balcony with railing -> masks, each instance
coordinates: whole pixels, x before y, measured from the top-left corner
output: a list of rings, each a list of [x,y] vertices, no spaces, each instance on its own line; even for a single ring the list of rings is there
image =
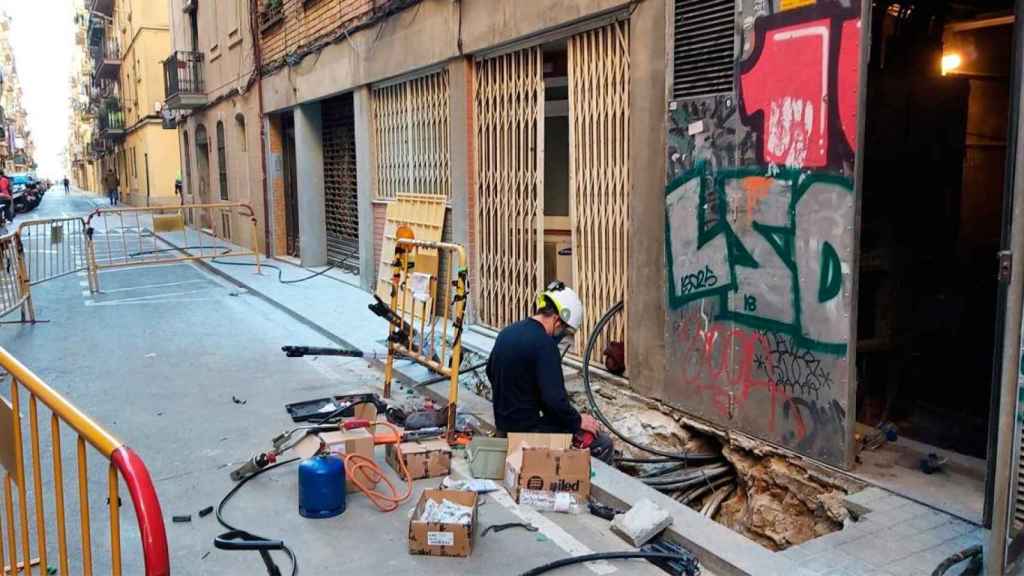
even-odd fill
[[[98,46],[94,46],[92,50],[92,55],[95,63],[96,77],[103,79],[116,79],[119,75],[121,64],[121,56],[120,45],[117,38],[112,29],[106,33]]]
[[[89,0],[92,12],[105,15],[109,17],[113,15],[113,10],[114,0]]]
[[[199,52],[183,51],[176,51],[164,63],[165,94],[166,106],[173,110],[185,110],[205,107],[208,103],[205,84],[205,70],[203,54]]]
[[[101,108],[98,117],[99,129],[101,137],[110,140],[117,140],[124,136],[125,130],[125,117],[119,100],[112,98],[107,100]]]

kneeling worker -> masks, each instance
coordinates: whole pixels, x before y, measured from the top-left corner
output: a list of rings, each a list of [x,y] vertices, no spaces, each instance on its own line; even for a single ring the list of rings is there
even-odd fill
[[[577,294],[560,282],[555,282],[539,295],[535,314],[531,317],[508,326],[499,333],[489,358],[486,372],[492,387],[495,424],[500,435],[517,432],[574,434],[574,447],[589,448],[594,457],[609,463],[614,459],[612,439],[600,430],[598,422],[588,414],[581,415],[571,404],[566,390],[558,344],[564,337],[574,334],[583,321],[583,306]]]

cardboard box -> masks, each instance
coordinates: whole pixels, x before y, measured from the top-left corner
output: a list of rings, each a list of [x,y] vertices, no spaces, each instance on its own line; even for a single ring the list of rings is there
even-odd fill
[[[553,495],[569,495],[577,504],[584,505],[590,497],[590,451],[572,448],[572,436],[567,434],[519,434],[513,433],[508,435],[509,449],[506,464],[504,483],[509,492],[516,501],[522,503],[520,498],[523,491]]]
[[[413,480],[446,476],[450,473],[451,457],[451,449],[446,440],[440,438],[421,441],[406,442],[398,444],[399,451],[392,446],[387,446],[387,461],[400,476],[401,474],[396,455],[400,451],[406,466]]]
[[[317,435],[308,435],[293,448],[297,456],[306,459],[313,457],[320,450],[321,440],[326,443],[328,448],[332,453],[343,454],[358,454],[370,459],[374,459],[374,437],[369,431],[364,429],[343,430],[321,433]],[[346,492],[351,493],[357,491],[356,486],[352,479],[352,475],[346,469]],[[377,483],[373,478],[360,477],[363,484],[371,488],[375,487]]]
[[[467,557],[471,555],[475,540],[475,536],[478,524],[477,517],[477,507],[478,497],[476,493],[466,491],[424,490],[410,520],[409,529],[409,554],[454,557]],[[426,503],[430,498],[439,503],[445,499],[457,504],[474,508],[470,524],[429,523],[417,520],[422,516]]]

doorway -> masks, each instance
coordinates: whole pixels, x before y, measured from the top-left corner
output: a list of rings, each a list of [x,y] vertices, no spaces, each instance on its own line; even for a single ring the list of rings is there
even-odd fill
[[[349,93],[338,97],[326,100],[322,104],[325,211],[327,258],[329,263],[352,274],[359,274],[359,230],[354,113],[353,95]]]
[[[196,156],[198,183],[198,204],[206,204],[210,202],[210,174],[209,141],[207,130],[204,124],[199,124],[196,130],[195,137]],[[212,224],[206,210],[196,210],[200,217],[200,227],[205,230],[212,230]]]
[[[593,325],[610,306],[627,298],[626,265],[628,254],[628,196],[629,24],[625,20],[565,35],[537,45],[479,58],[475,65],[476,83],[475,107],[477,162],[477,231],[481,284],[492,288],[479,293],[480,322],[496,330],[531,313],[538,289],[556,279],[575,289],[586,306],[584,322],[575,339],[575,350],[580,352]],[[611,341],[624,341],[626,320],[621,314],[597,342],[600,351]]]
[[[284,178],[285,224],[286,252],[287,256],[298,258],[300,254],[298,208],[297,178],[296,165],[297,167],[294,116],[292,112],[282,114],[282,123],[284,138],[283,144],[284,150],[283,166]]]
[[[871,65],[868,74],[862,210],[857,359],[857,473],[874,482],[977,523],[988,523],[986,489],[995,413],[993,402],[998,387],[1002,321],[999,309],[998,253],[1003,247],[1008,212],[1004,203],[1012,44],[1012,0],[932,1],[922,2],[882,2],[874,4]]]

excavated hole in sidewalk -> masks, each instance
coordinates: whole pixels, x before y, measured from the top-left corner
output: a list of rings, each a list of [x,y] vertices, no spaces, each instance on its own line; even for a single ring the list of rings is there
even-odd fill
[[[842,529],[849,514],[843,500],[846,494],[857,490],[858,486],[846,479],[796,458],[775,451],[764,445],[722,435],[711,429],[699,430],[673,408],[640,396],[609,381],[592,378],[596,397],[604,414],[619,431],[642,444],[672,452],[707,452],[720,453],[729,467],[728,471],[700,485],[666,493],[725,526],[771,550],[779,551]],[[620,464],[623,471],[639,477],[671,464]],[[649,459],[652,455],[634,448],[616,438],[616,446],[624,458]],[[570,391],[571,400],[584,411],[588,411],[588,402],[583,391]],[[692,467],[713,466],[717,464],[693,464]]]

